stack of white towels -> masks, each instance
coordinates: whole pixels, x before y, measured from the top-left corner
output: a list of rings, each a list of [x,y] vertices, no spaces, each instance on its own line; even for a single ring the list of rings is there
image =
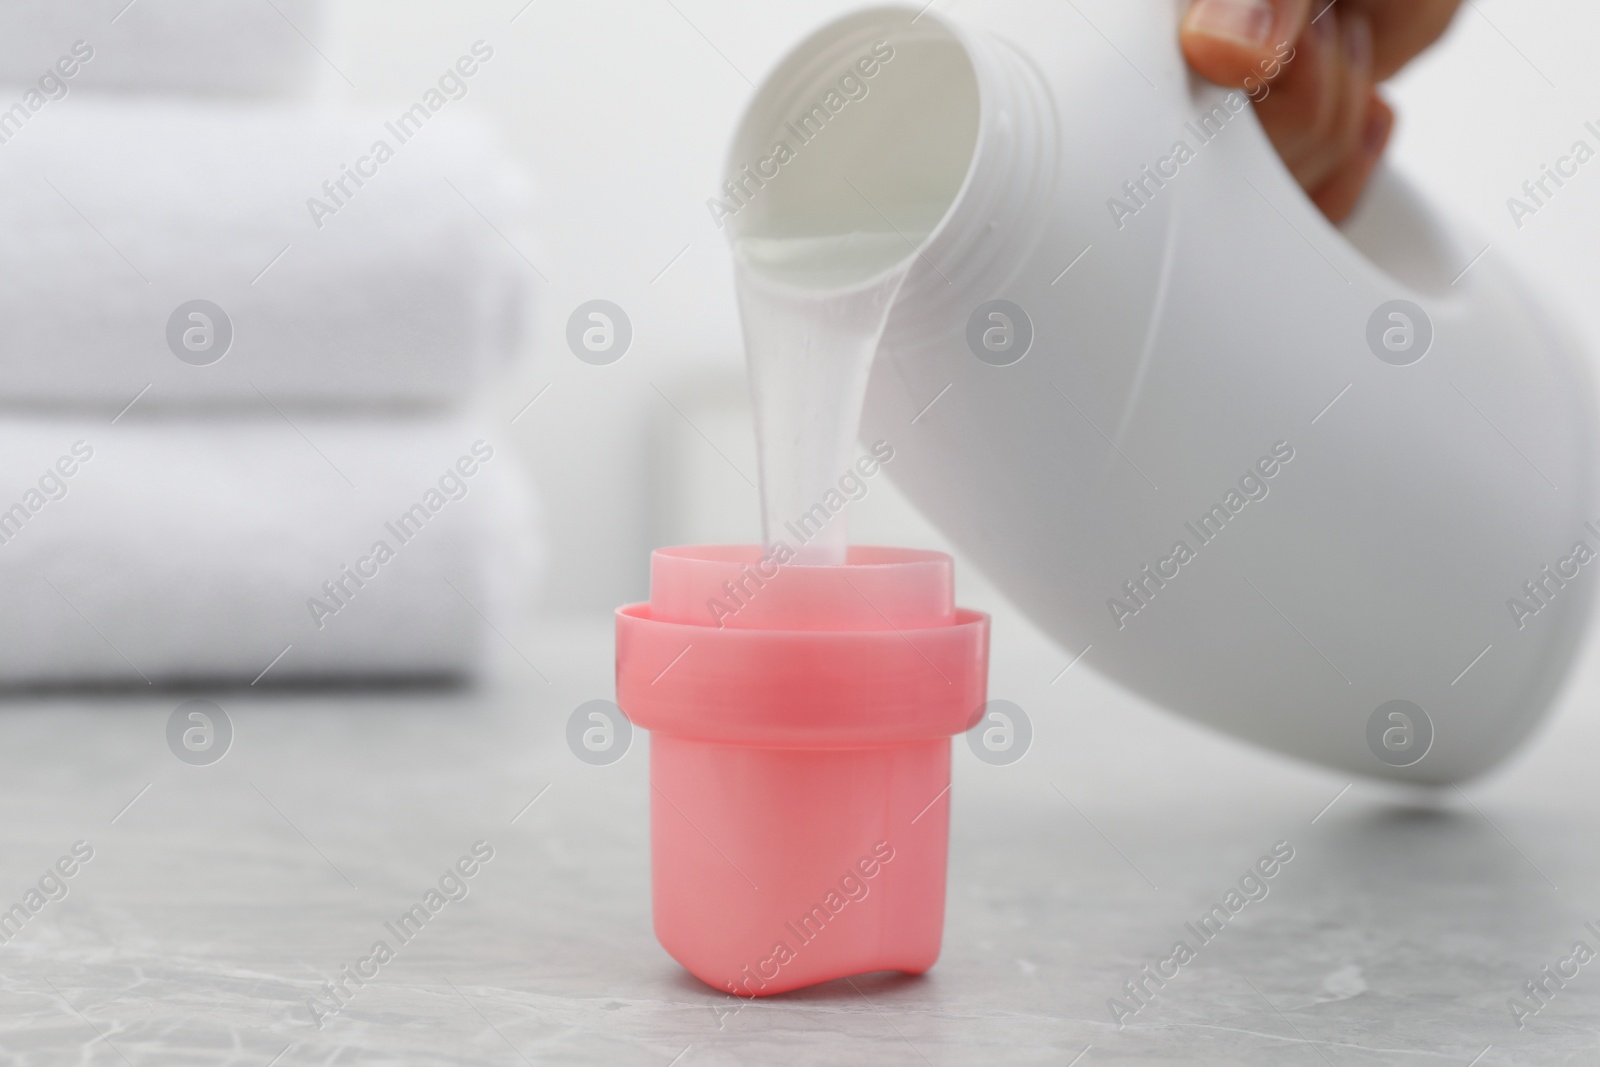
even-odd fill
[[[520,251],[524,193],[519,175],[459,101],[494,67],[491,43],[464,41],[412,98],[370,112],[315,104],[307,87],[329,73],[315,45],[320,3],[301,0],[0,0],[0,685],[323,680],[471,677],[521,614],[537,563],[535,513],[507,426],[476,414],[476,405],[521,345],[535,271]]]

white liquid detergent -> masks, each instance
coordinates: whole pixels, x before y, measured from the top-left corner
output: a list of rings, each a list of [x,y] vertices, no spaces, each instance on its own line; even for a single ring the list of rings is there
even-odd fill
[[[781,541],[794,550],[797,564],[843,565],[848,543],[848,513],[832,509],[842,499],[838,483],[851,469],[872,361],[894,299],[909,270],[907,238],[895,233],[854,233],[840,237],[739,241],[736,247],[736,269],[757,424],[764,539],[769,548]],[[849,284],[864,273],[870,276],[865,283]]]
[[[848,542],[847,504],[839,483],[854,471],[857,439],[872,363],[897,294],[964,179],[975,141],[977,113],[970,93],[957,92],[948,71],[960,58],[947,36],[911,34],[896,40],[856,41],[826,61],[817,81],[776,104],[770,137],[734,152],[726,199],[712,202],[712,213],[732,231],[738,292],[756,415],[765,542],[770,547],[782,542],[794,551],[794,563],[842,565]]]

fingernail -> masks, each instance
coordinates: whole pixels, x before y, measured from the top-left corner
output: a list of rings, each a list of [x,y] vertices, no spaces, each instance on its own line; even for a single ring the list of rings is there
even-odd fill
[[[1332,40],[1337,29],[1338,22],[1329,9],[1324,9],[1322,13],[1313,19],[1310,24],[1310,30],[1317,39],[1326,43]]]
[[[1345,23],[1345,45],[1350,64],[1354,69],[1364,71],[1370,69],[1372,60],[1373,46],[1370,22],[1360,13],[1351,13]]]
[[[1237,41],[1253,45],[1263,45],[1268,41],[1274,25],[1275,13],[1271,0],[1197,0],[1188,15],[1188,26],[1191,31],[1206,36]]]

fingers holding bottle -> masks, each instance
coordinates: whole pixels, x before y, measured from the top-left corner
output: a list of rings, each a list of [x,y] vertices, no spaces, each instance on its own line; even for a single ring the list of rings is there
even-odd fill
[[[1296,180],[1331,221],[1340,221],[1350,213],[1392,134],[1395,116],[1375,87],[1440,36],[1461,0],[1194,0],[1181,27],[1183,51],[1197,73],[1221,85],[1245,89],[1255,103],[1261,124]]]

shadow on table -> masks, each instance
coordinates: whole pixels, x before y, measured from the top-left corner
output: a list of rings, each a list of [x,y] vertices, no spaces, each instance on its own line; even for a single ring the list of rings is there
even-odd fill
[[[796,1005],[824,1003],[846,1007],[850,1001],[866,1010],[881,997],[892,997],[898,994],[914,993],[931,981],[927,975],[912,975],[891,971],[882,971],[842,978],[767,997],[752,998],[746,1003],[758,1006],[763,1003]],[[699,996],[718,1004],[730,1000],[730,995],[711,988],[680,967],[671,982],[675,990],[686,995]]]

